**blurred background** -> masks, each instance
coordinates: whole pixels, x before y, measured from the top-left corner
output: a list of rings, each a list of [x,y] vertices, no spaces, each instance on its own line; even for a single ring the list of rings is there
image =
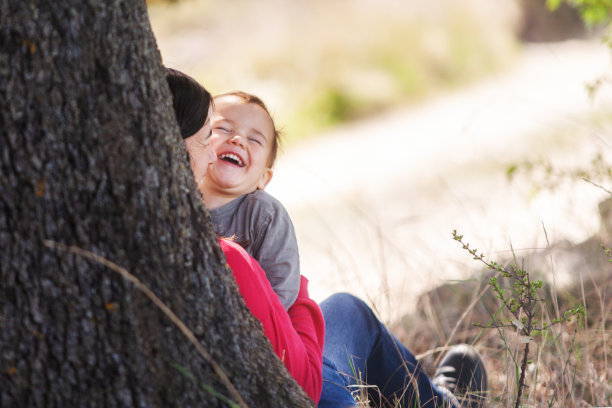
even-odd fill
[[[547,9],[543,0],[344,0],[246,1],[183,0],[176,2],[149,2],[150,20],[165,64],[194,76],[214,94],[240,89],[264,98],[286,138],[268,191],[284,203],[293,219],[297,232],[303,274],[310,279],[311,294],[318,302],[332,292],[349,291],[367,300],[387,322],[395,320],[414,307],[418,295],[444,282],[468,279],[479,267],[451,236],[454,229],[490,258],[500,261],[562,244],[577,245],[601,230],[598,203],[610,194],[594,184],[607,173],[600,164],[609,159],[612,128],[612,99],[610,49],[601,42],[602,31],[584,26],[575,10],[563,6],[553,13]],[[574,273],[572,263],[555,262],[556,280]],[[577,176],[578,169],[587,167],[596,174]]]

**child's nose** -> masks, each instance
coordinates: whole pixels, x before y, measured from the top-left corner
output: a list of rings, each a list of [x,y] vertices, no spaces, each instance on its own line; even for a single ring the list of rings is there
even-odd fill
[[[230,138],[229,143],[233,144],[237,146],[244,147],[244,143],[243,138],[239,135],[237,134]]]

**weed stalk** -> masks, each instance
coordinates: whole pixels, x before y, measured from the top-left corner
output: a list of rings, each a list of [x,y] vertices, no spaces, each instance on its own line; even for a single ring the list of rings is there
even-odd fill
[[[530,345],[534,341],[533,337],[550,329],[553,325],[570,320],[573,316],[584,315],[584,308],[581,304],[575,308],[565,311],[563,315],[554,319],[548,323],[541,323],[536,316],[538,304],[543,303],[544,299],[538,297],[536,292],[544,286],[542,280],[532,281],[530,274],[524,269],[512,264],[505,267],[494,261],[487,261],[482,253],[478,255],[478,250],[463,241],[463,235],[458,235],[455,229],[453,233],[453,239],[461,244],[463,249],[469,252],[475,260],[484,264],[494,275],[489,278],[489,284],[502,304],[509,316],[503,320],[499,321],[494,318],[485,326],[478,324],[474,325],[483,328],[510,328],[515,327],[520,335],[519,341],[524,344],[518,377],[515,408],[519,408],[524,391],[527,387],[525,381]],[[510,282],[512,290],[506,290],[500,283],[499,276]]]

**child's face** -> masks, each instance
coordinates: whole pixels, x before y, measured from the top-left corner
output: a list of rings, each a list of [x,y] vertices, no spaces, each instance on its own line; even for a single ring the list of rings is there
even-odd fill
[[[214,184],[216,188],[221,190],[226,194],[238,196],[252,192],[258,189],[264,189],[272,177],[272,171],[267,164],[274,136],[274,126],[270,117],[260,106],[250,103],[246,103],[236,96],[226,96],[215,99],[215,110],[212,122],[212,128],[211,145],[217,157],[217,161],[211,165],[207,174],[206,182]]]

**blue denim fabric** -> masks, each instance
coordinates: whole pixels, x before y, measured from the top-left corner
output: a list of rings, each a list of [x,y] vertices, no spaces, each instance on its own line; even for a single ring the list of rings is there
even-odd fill
[[[366,391],[372,406],[397,406],[393,403],[400,399],[402,407],[441,407],[444,401],[443,392],[434,386],[412,353],[396,339],[376,317],[368,306],[361,300],[349,294],[339,293],[331,296],[320,304],[325,319],[325,340],[323,356],[323,384],[322,395],[318,407],[323,408],[331,407],[340,408],[357,406],[351,392],[358,393]],[[355,387],[360,384],[368,387]]]

